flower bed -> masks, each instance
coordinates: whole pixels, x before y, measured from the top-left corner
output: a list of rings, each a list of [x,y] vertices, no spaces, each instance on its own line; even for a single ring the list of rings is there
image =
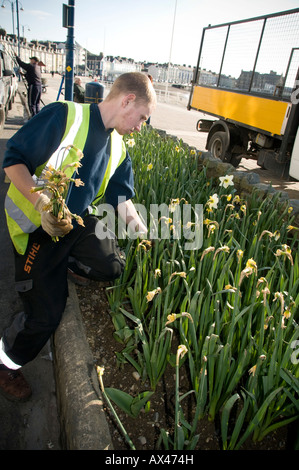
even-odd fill
[[[162,449],[196,449],[201,419],[220,420],[222,449],[239,449],[249,436],[255,441],[261,440],[273,430],[293,422],[298,418],[298,354],[299,336],[298,319],[299,287],[298,241],[293,235],[298,230],[293,224],[292,208],[276,194],[269,197],[261,197],[260,192],[253,190],[249,198],[239,195],[234,185],[234,177],[230,174],[215,178],[208,177],[206,167],[199,168],[197,152],[144,126],[141,134],[128,138],[135,176],[136,200],[145,209],[151,237],[150,241],[132,237],[120,241],[127,254],[126,268],[121,278],[107,291],[115,339],[123,344],[123,349],[117,355],[119,363],[129,362],[135,369],[140,380],[150,384],[149,389],[136,397],[126,394],[120,390],[105,388],[105,370],[100,372],[105,397],[132,416],[147,408],[167,367],[172,364],[175,377],[173,386],[175,397],[174,431],[162,428],[159,443]],[[181,395],[180,369],[183,363],[188,370],[191,388]],[[184,403],[191,395],[195,404],[192,415],[184,416]],[[159,216],[153,210],[161,209]]]

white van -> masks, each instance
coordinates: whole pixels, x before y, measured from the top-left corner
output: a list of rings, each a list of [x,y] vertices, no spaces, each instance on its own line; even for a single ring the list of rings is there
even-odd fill
[[[0,43],[0,129],[2,128],[6,119],[8,110],[11,109],[15,96],[17,92],[17,78],[15,73],[13,69],[13,62],[10,56],[6,54],[2,45]]]

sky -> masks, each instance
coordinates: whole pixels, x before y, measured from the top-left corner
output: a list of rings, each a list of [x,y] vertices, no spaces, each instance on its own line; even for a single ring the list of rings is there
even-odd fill
[[[196,66],[203,27],[239,20],[292,9],[299,7],[299,0],[247,0],[131,0],[75,0],[75,28],[74,33],[75,41],[91,52],[97,54],[102,52],[106,55],[126,57],[139,61],[166,63],[171,62],[175,64]],[[67,41],[67,29],[62,26],[62,3],[68,4],[68,0],[63,1],[55,0],[19,0],[19,8],[24,8],[19,14],[20,36],[24,35],[29,40],[37,39],[43,41]],[[8,33],[12,33],[12,15],[11,4],[16,5],[16,0],[0,0],[0,4],[6,7],[0,9],[0,27],[4,28]]]

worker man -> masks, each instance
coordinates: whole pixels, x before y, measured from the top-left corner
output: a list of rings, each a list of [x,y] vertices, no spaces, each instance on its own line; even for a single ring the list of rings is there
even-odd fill
[[[29,109],[32,117],[33,116],[40,112],[40,103],[42,91],[41,72],[40,62],[38,58],[34,56],[30,58],[30,63],[26,63],[21,60],[17,55],[16,60],[20,67],[26,71],[25,76],[28,86],[28,90],[27,95]]]
[[[134,195],[132,163],[121,136],[140,130],[156,106],[155,92],[146,75],[137,72],[122,74],[114,83],[109,94],[101,103],[81,104],[70,102],[55,102],[48,105],[33,119],[28,121],[8,142],[3,165],[5,171],[11,182],[6,198],[5,207],[8,227],[14,248],[16,288],[23,302],[24,310],[14,318],[11,326],[5,330],[0,341],[0,389],[7,396],[21,400],[27,399],[32,391],[19,368],[34,359],[58,326],[65,307],[68,293],[67,280],[68,269],[77,276],[102,281],[114,280],[121,275],[125,265],[125,259],[118,247],[115,235],[104,237],[98,235],[104,232],[101,221],[92,212],[105,193],[105,202],[113,206],[125,222],[138,233],[146,233],[146,229],[139,217],[131,200]],[[75,177],[80,179],[85,185],[78,187],[74,184],[68,191],[67,206],[71,212],[83,217],[84,227],[67,217],[59,222],[48,209],[49,197],[43,193],[30,191],[36,184],[36,178],[41,177],[49,162],[58,158],[60,150],[66,147],[66,143],[72,143],[82,150],[83,156]],[[51,238],[59,236],[59,241],[55,242]]]

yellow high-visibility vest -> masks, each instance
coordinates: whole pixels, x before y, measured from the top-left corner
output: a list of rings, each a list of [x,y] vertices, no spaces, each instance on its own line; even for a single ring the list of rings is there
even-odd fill
[[[34,205],[18,190],[11,181],[5,200],[5,209],[7,224],[10,236],[16,250],[20,254],[25,254],[28,243],[29,234],[35,231],[41,224],[41,217],[39,212],[34,209]],[[46,165],[50,164],[55,168],[77,161],[76,151],[71,148],[65,156],[63,162],[58,162],[60,150],[72,144],[83,152],[89,128],[90,108],[90,104],[83,104],[65,101],[64,103],[68,106],[68,110],[66,126],[64,134],[60,144],[54,153],[45,164],[36,169],[35,176],[40,177]],[[126,155],[126,149],[122,138],[115,129],[111,134],[111,143],[110,156],[102,183],[96,199],[98,201],[104,194],[110,179],[119,165],[122,163]],[[68,177],[72,176],[73,172],[73,168],[69,168],[65,171]]]

